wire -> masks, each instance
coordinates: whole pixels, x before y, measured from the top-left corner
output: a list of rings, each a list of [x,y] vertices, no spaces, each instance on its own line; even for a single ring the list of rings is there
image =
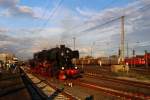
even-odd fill
[[[79,24],[71,28],[72,29],[74,29],[80,27],[89,23],[89,21],[86,21],[81,24]],[[101,24],[104,25],[110,23],[120,18],[120,17],[116,18],[113,19],[109,21],[111,22],[108,21],[108,22]],[[108,8],[106,7],[111,6],[109,5],[115,3],[116,0],[114,1],[115,0],[112,0],[109,4],[104,6],[103,8]],[[82,31],[80,32],[85,32],[89,31],[90,29],[86,29],[88,30]],[[91,30],[95,30],[94,29],[94,26],[93,29],[91,28]],[[96,30],[96,25],[95,28]],[[98,24],[98,26],[99,26],[99,25]],[[101,25],[100,24],[100,26],[101,26]]]
[[[100,24],[91,28],[87,29],[81,32],[86,32],[91,31],[97,29],[97,28],[105,25],[115,21],[121,18],[119,17],[117,18],[115,18],[102,24]]]
[[[76,25],[69,29],[72,30],[77,29],[78,28],[89,23],[89,21],[84,21],[83,23]],[[113,4],[113,2],[114,4],[116,0],[112,0],[109,4],[106,5],[102,8],[104,9]],[[92,15],[92,17],[93,17],[93,16]]]
[[[55,9],[54,7],[54,9],[50,15],[49,17],[48,15],[48,18],[44,24],[43,23],[43,27],[41,27],[41,30],[40,28],[39,33],[43,31],[44,27],[46,27],[46,25],[47,25],[49,21],[53,16],[56,12],[63,2],[63,0],[60,0],[57,5]]]
[[[42,13],[41,18],[43,18],[46,14],[47,11],[45,10],[43,14]],[[45,7],[47,10],[49,6],[48,2],[47,1]],[[35,22],[36,18],[32,21]],[[37,27],[37,24],[34,26]],[[33,31],[32,33],[34,33]]]
[[[91,28],[87,29],[83,31],[80,32],[88,32],[96,29],[100,27],[113,22],[121,18],[122,17],[118,17],[116,18],[115,18],[102,24],[100,24]],[[137,11],[140,10],[147,10],[150,6],[150,4],[147,4],[147,5],[136,10]],[[135,11],[133,12],[128,13],[130,14],[124,15],[122,16],[129,16],[133,13],[135,12]],[[146,9],[144,8],[147,7]]]
[[[46,15],[47,10],[49,6],[48,2],[45,6],[45,11],[42,15],[41,18],[44,18]]]

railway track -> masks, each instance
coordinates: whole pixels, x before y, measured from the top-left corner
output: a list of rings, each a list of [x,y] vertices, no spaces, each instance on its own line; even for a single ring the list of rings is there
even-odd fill
[[[102,92],[106,94],[106,95],[113,96],[123,99],[130,99],[143,100],[147,100],[147,98],[150,99],[149,96],[142,93],[136,93],[122,90],[116,89],[114,89],[110,87],[104,86],[101,84],[99,84],[85,80],[81,79],[77,80],[74,81],[72,80],[69,82],[71,82],[75,85],[80,85],[78,86],[86,87],[91,89],[91,88]],[[96,78],[100,80],[105,80],[110,81],[110,85],[112,81],[113,82],[126,85],[131,85],[136,87],[147,88],[148,88],[149,90],[150,86],[147,86],[149,85],[145,83],[144,85],[141,83],[131,81],[133,82],[128,82],[130,81],[123,82],[126,80],[116,79],[110,78],[103,75],[97,76],[96,74],[92,74],[88,73],[87,75],[91,76],[92,78]],[[41,80],[38,78],[40,77],[36,78],[40,80],[34,80],[36,79],[34,78],[35,76],[31,74],[28,74],[28,75],[30,78],[31,79],[36,83],[34,84],[38,84],[42,82],[38,81]],[[50,83],[48,81],[44,80],[41,79],[44,83],[49,85],[50,86]],[[56,87],[55,86],[51,86],[52,87],[56,89]],[[43,87],[45,87],[44,84]]]
[[[85,75],[91,78],[93,78],[97,80],[97,82],[93,83],[91,83],[95,81],[90,82],[92,81],[88,81],[87,83],[90,83],[100,85],[101,87],[105,87],[113,89],[120,91],[124,91],[125,95],[126,94],[128,93],[136,96],[140,95],[142,98],[146,98],[145,97],[150,99],[150,95],[148,91],[150,91],[150,83],[146,83],[133,81],[129,80],[114,78],[102,75],[99,75],[88,73]],[[129,88],[129,90],[125,88],[124,90],[124,86],[125,87]],[[84,80],[82,81],[87,81],[88,80]],[[83,80],[79,80],[81,81]],[[132,88],[134,89],[131,89]]]
[[[133,93],[130,93],[123,91],[116,90],[109,88],[104,87],[98,84],[93,83],[88,81],[82,80],[74,80],[76,81],[73,80],[69,81],[73,83],[73,85],[78,85],[83,87],[90,88],[100,91],[109,96],[114,96],[118,98],[119,100],[119,98],[122,99],[134,99],[143,100],[146,98],[144,96],[140,96]],[[49,83],[47,80],[46,83]],[[57,87],[52,86],[55,88]],[[36,82],[39,83],[39,81]],[[75,99],[70,99],[73,100]]]
[[[139,95],[136,94],[123,91],[115,90],[110,88],[104,87],[98,84],[91,82],[83,80],[79,80],[81,81],[74,81],[73,84],[78,85],[85,87],[91,88],[97,90],[101,91],[105,93],[109,96],[109,95],[118,97],[119,100],[119,98],[125,100],[123,99],[127,100],[125,99],[132,100],[145,100],[150,99],[150,98],[147,97],[142,95],[143,96]]]
[[[48,81],[41,79],[37,76],[30,73],[25,72],[27,73],[26,74],[29,78],[39,89],[43,91],[44,95],[45,93],[47,97],[51,100],[78,100],[76,98],[69,94],[63,91],[63,88],[59,89],[56,87],[50,84]]]
[[[141,74],[146,75],[150,75],[150,69],[138,68],[130,68],[131,71]]]
[[[84,66],[84,70],[83,68],[84,72],[89,73],[93,73],[107,75],[112,75],[111,69],[110,66],[101,66],[103,67],[97,66],[86,66],[85,68]],[[129,73],[129,74],[133,74],[131,75],[136,77],[137,76],[141,76],[142,75],[144,77],[149,78],[150,76],[150,69],[148,68],[142,67],[138,68],[136,67],[132,67],[134,68],[130,68]]]
[[[143,82],[137,81],[139,82],[135,81],[122,79],[114,78],[107,75],[107,76],[102,75],[98,74],[90,73],[86,73],[84,74],[93,78],[95,78],[101,80],[105,80],[109,81],[123,84],[130,85],[137,87],[146,88],[146,89],[150,89],[150,83]]]
[[[99,65],[95,65],[93,66],[84,66],[82,69],[82,66],[78,66],[83,70],[85,71],[83,72],[93,72],[97,73],[101,72],[101,74],[110,74],[111,73],[111,69],[110,66],[102,66],[100,67]]]

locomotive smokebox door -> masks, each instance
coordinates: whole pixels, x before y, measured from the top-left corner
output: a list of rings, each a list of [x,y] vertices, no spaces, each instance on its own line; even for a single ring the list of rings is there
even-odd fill
[[[76,51],[73,51],[73,58],[79,58],[79,53],[76,49]]]

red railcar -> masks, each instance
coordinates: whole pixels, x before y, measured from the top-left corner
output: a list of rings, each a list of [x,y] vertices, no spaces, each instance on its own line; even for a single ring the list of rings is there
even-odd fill
[[[134,57],[127,58],[125,59],[125,63],[128,63],[130,65],[145,65],[147,63],[149,66],[150,64],[150,53],[148,53],[144,55],[137,55]]]

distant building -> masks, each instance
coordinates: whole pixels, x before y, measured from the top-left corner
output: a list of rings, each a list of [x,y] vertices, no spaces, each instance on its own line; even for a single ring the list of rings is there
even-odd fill
[[[0,61],[4,62],[4,63],[8,62],[11,63],[13,61],[14,55],[10,53],[0,53]]]
[[[118,62],[118,56],[116,55],[111,55],[113,56],[105,57],[100,57],[96,59],[101,60],[102,64],[104,65],[107,64],[105,65],[112,64],[117,64]]]
[[[119,57],[117,55],[113,55],[109,57],[110,64],[115,64],[113,65],[118,64],[118,61]]]

